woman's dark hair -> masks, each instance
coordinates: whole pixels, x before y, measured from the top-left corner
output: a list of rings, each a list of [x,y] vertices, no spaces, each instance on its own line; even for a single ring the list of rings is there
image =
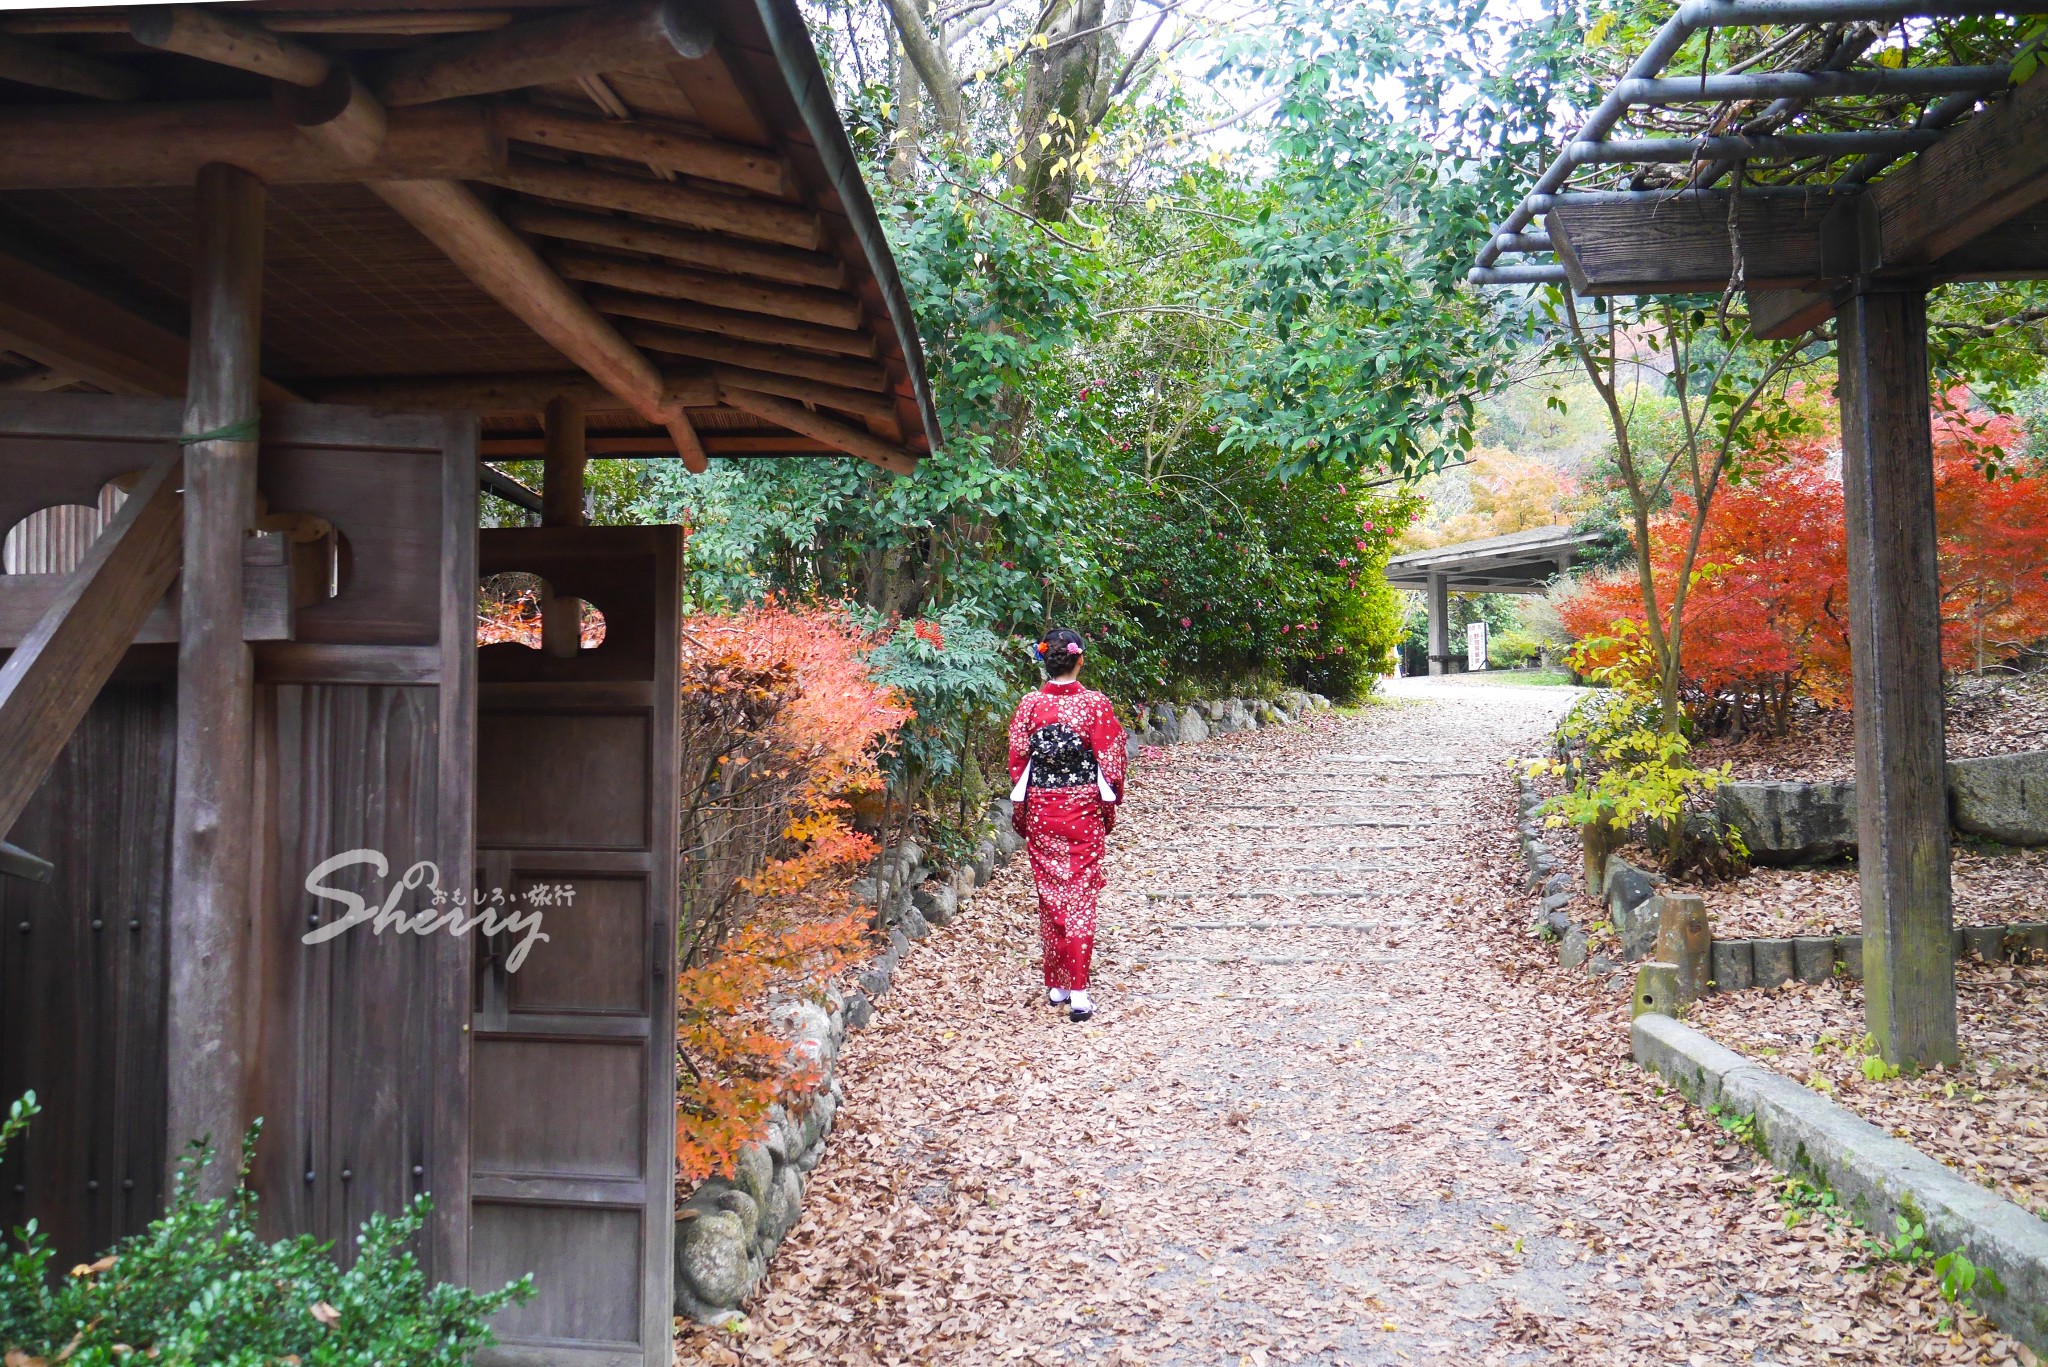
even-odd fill
[[[1056,678],[1070,673],[1080,659],[1085,648],[1082,638],[1074,631],[1062,628],[1049,629],[1034,647],[1034,651],[1048,678]]]

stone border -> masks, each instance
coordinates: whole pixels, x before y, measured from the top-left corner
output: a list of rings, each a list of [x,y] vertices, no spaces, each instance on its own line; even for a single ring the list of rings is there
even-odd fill
[[[763,1138],[739,1151],[732,1179],[714,1177],[699,1185],[678,1210],[675,1246],[674,1312],[716,1326],[742,1317],[740,1306],[762,1280],[775,1250],[799,1218],[809,1175],[823,1155],[844,1096],[835,1066],[848,1031],[866,1028],[911,944],[950,922],[1024,843],[1008,826],[1008,801],[999,801],[988,812],[995,831],[980,844],[973,862],[959,869],[934,873],[925,867],[923,846],[908,839],[883,852],[878,874],[855,882],[856,899],[877,905],[887,939],[881,954],[855,972],[852,987],[828,989],[823,1006],[809,1001],[786,1002],[773,1011],[778,1030],[790,1041],[792,1056],[819,1069],[822,1081],[810,1105],[797,1113],[773,1107]]]
[[[1526,892],[1543,893],[1538,912],[1530,927],[1531,934],[1556,938],[1561,966],[1572,970],[1588,963],[1589,937],[1585,929],[1574,922],[1566,909],[1572,901],[1574,879],[1542,837],[1544,828],[1535,814],[1543,800],[1531,779],[1517,773],[1518,812],[1517,830],[1527,870]]]
[[[721,1325],[742,1317],[740,1306],[762,1280],[775,1250],[799,1218],[809,1174],[822,1158],[843,1097],[835,1066],[848,1031],[866,1028],[911,945],[951,922],[1025,843],[1010,826],[1011,803],[1006,797],[992,802],[985,817],[990,828],[969,863],[952,870],[928,870],[922,845],[909,838],[884,851],[875,872],[851,885],[855,901],[875,906],[887,943],[876,958],[855,972],[851,987],[829,989],[823,1005],[808,1001],[784,1002],[773,1014],[795,1057],[819,1069],[821,1081],[812,1103],[796,1115],[775,1106],[762,1139],[740,1150],[732,1179],[714,1177],[699,1185],[677,1211],[673,1311],[705,1324]],[[1148,731],[1131,730],[1131,752],[1146,744],[1174,744],[1266,725],[1286,724],[1331,704],[1317,695],[1299,693],[1251,706],[1240,698],[1186,705],[1186,728],[1163,703],[1140,709],[1139,719]],[[1149,725],[1172,721],[1170,738]],[[1157,719],[1146,716],[1152,707],[1164,709]]]
[[[1716,938],[1711,941],[1708,992],[1769,989],[1794,981],[1816,984],[1831,980],[1838,973],[1860,981],[1863,975],[1861,934],[1777,938]],[[1545,844],[1535,811],[1542,801],[1530,779],[1518,776],[1518,832],[1529,873],[1526,890],[1545,894],[1530,931],[1557,939],[1561,964],[1568,969],[1586,966],[1589,972],[1606,973],[1622,966],[1601,956],[1588,957],[1589,937],[1565,909],[1572,900],[1572,877],[1560,871],[1561,859]],[[1613,853],[1607,858],[1599,886],[1588,890],[1605,902],[1621,943],[1623,965],[1653,957],[1661,918],[1653,896],[1665,880]],[[2048,954],[2048,921],[2021,921],[1954,928],[1953,951],[1958,959],[1970,953],[1987,963]]]
[[[1697,1105],[1753,1118],[1756,1145],[1779,1169],[1800,1175],[1833,1192],[1843,1206],[1880,1235],[1893,1230],[1897,1216],[1925,1225],[1927,1246],[1940,1255],[1959,1248],[1980,1268],[1996,1274],[1996,1288],[1982,1274],[1970,1300],[1997,1324],[2038,1353],[2048,1354],[2048,1224],[1990,1190],[1961,1177],[1921,1151],[1772,1068],[1755,1063],[1673,1018],[1646,1012],[1631,1027],[1632,1054],[1639,1064],[1663,1077]]]

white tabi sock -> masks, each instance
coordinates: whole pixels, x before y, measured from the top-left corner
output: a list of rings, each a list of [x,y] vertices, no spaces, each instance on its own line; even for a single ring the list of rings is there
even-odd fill
[[[1094,1010],[1086,989],[1077,989],[1072,992],[1069,1000],[1073,1009],[1086,1012]]]
[[[1048,988],[1047,993],[1048,1002],[1054,1005],[1060,1005],[1066,1003],[1070,997],[1067,989],[1055,988]]]

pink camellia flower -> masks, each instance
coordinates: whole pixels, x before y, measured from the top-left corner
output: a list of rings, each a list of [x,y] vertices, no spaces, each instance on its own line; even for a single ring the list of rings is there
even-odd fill
[[[1356,548],[1361,552],[1365,552],[1367,549],[1367,545],[1363,540],[1356,542]]]
[[[1014,566],[1012,562],[1001,562],[1001,568],[1008,570],[1014,569]]]
[[[1340,495],[1346,494],[1347,490],[1345,485],[1340,483],[1337,490]]]
[[[1375,525],[1372,521],[1368,520],[1363,523],[1363,529],[1369,532],[1375,530]]]
[[[1184,629],[1191,627],[1191,619],[1184,617],[1180,619],[1180,626]]]
[[[1280,629],[1280,634],[1287,634],[1291,628],[1284,624]]]

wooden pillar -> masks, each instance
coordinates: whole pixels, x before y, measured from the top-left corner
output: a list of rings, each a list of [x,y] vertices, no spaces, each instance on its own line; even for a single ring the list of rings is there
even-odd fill
[[[545,439],[541,522],[544,527],[584,527],[587,460],[585,410],[579,398],[557,394],[546,406],[544,419]],[[555,597],[551,590],[545,590],[542,603],[542,648],[549,654],[572,659],[580,648],[582,603],[580,599]]]
[[[255,515],[264,188],[252,175],[230,165],[202,167],[197,182],[190,346],[184,433],[220,435],[186,445],[175,796],[170,909],[167,1042],[169,1154],[172,1167],[187,1142],[208,1135],[218,1156],[201,1180],[203,1195],[232,1189],[244,1125],[244,972],[250,938],[252,661],[243,636],[243,547]]]
[[[1428,577],[1427,597],[1428,609],[1428,672],[1432,675],[1448,674],[1450,657],[1448,615],[1448,597],[1446,576],[1431,573]]]
[[[1950,833],[1946,789],[1939,602],[1924,291],[1900,290],[1857,292],[1839,311],[1839,392],[1842,420],[1865,986],[1867,1025],[1887,1060],[1908,1068],[1954,1062],[1958,1057],[1951,922]]]

